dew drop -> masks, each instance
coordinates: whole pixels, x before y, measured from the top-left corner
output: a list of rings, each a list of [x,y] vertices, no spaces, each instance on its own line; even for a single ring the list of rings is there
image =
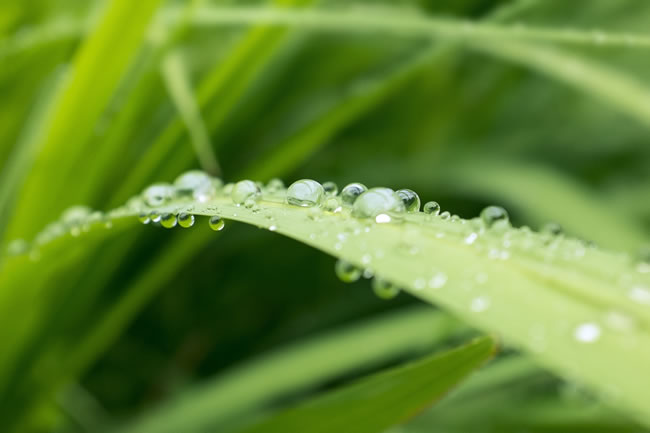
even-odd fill
[[[329,197],[325,202],[323,206],[324,209],[329,212],[336,213],[340,212],[342,209],[339,201],[338,198],[334,197]]]
[[[325,193],[322,185],[316,181],[309,179],[302,179],[291,184],[287,190],[286,200],[288,204],[304,207],[313,207],[319,205]]]
[[[336,196],[338,192],[338,186],[333,182],[329,181],[322,184],[323,189],[326,196]]]
[[[252,209],[256,207],[256,201],[252,198],[247,198],[244,203],[244,207],[247,209]]]
[[[232,188],[231,197],[234,203],[238,205],[244,204],[246,200],[251,199],[255,200],[260,194],[260,189],[256,183],[250,180],[243,180],[236,183]]]
[[[146,212],[141,212],[138,217],[138,219],[141,223],[145,224],[149,224],[151,221],[149,214],[145,213]]]
[[[156,211],[151,211],[150,215],[149,213],[150,221],[154,223],[159,223],[161,219],[161,218],[160,214]]]
[[[387,214],[394,218],[402,215],[405,211],[404,205],[400,197],[392,190],[388,188],[383,188],[373,188],[361,194],[354,203],[352,212],[353,216],[360,218],[374,218],[381,214]]]
[[[165,228],[171,229],[177,225],[177,219],[176,215],[170,213],[166,213],[161,215],[160,220],[160,224]]]
[[[448,220],[452,217],[451,216],[450,212],[446,211],[444,211],[439,215],[440,219],[444,220]]]
[[[601,330],[599,326],[595,323],[591,322],[587,322],[577,326],[574,331],[574,335],[575,339],[582,343],[594,343],[599,339],[601,334]]]
[[[148,206],[153,207],[161,206],[167,202],[173,197],[174,189],[171,185],[164,183],[156,183],[146,188],[142,194],[142,197],[144,201]]]
[[[211,185],[211,179],[208,174],[200,170],[191,170],[182,174],[176,178],[173,184],[178,195],[185,196],[189,196],[193,195],[194,191],[201,188]]]
[[[501,207],[497,206],[488,206],[482,210],[481,214],[481,218],[486,227],[499,227],[507,225],[509,220],[508,215],[505,209]]]
[[[430,201],[424,204],[423,210],[425,214],[437,216],[440,212],[440,206],[437,202],[433,201]]]
[[[366,186],[360,183],[350,183],[343,188],[340,195],[342,201],[344,205],[352,206],[360,195],[367,191],[368,189]]]
[[[273,193],[278,192],[284,189],[284,184],[282,180],[278,178],[274,178],[270,180],[269,181],[266,186],[267,191]]]
[[[484,296],[480,296],[473,299],[472,300],[470,304],[470,310],[474,312],[482,312],[488,309],[490,305],[490,300],[488,297]]]
[[[217,216],[211,216],[209,220],[209,226],[212,230],[216,231],[220,231],[224,228],[225,224],[225,222],[221,217]]]
[[[650,305],[650,289],[640,286],[635,286],[630,289],[628,293],[630,299],[641,304]]]
[[[398,295],[400,291],[399,287],[388,281],[380,277],[375,277],[372,281],[372,287],[373,291],[377,297],[388,300],[394,298]]]
[[[554,236],[558,236],[562,234],[563,234],[563,229],[561,225],[557,223],[553,222],[549,222],[549,223],[544,224],[541,229],[541,233],[548,235]]]
[[[430,288],[435,289],[439,289],[443,287],[447,283],[447,279],[448,279],[447,275],[441,272],[438,272],[429,280],[428,285]]]
[[[192,227],[195,223],[195,219],[194,215],[186,213],[180,213],[178,216],[178,223],[181,227],[186,228]]]
[[[396,191],[396,193],[401,199],[407,212],[419,212],[421,203],[421,201],[417,193],[412,190],[408,189],[401,189]]]
[[[465,239],[465,243],[469,245],[473,244],[477,239],[478,238],[478,234],[474,232],[471,232]]]
[[[77,205],[79,206],[72,206],[66,209],[61,215],[61,221],[66,224],[80,224],[91,215],[92,211],[89,207],[85,206]]]
[[[357,281],[361,277],[362,271],[351,263],[344,260],[338,260],[335,265],[335,272],[338,278],[343,282],[347,283],[351,283]]]

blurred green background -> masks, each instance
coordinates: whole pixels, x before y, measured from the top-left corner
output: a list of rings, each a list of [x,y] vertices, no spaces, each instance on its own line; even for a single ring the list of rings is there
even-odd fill
[[[261,1],[1,0],[0,7],[0,235],[3,250],[18,248],[15,239],[30,240],[66,208],[79,203],[104,211],[120,205],[153,181],[169,181],[190,168],[204,168],[225,180],[282,178],[287,184],[299,178],[413,189],[425,200],[435,200],[452,213],[471,218],[489,203],[506,206],[514,224],[539,228],[550,220],[561,224],[566,232],[610,249],[641,255],[650,237],[650,90],[647,86],[650,59],[645,48],[598,45],[598,35],[609,32],[646,33],[650,22],[650,3],[628,0],[596,0],[589,2],[502,0],[402,0],[398,1],[278,0],[269,4],[344,13],[348,10],[424,15],[508,25],[581,30],[594,34],[594,42],[583,46],[513,38],[493,41],[394,35],[387,31],[329,30],[201,22],[202,14],[238,7],[268,7]],[[346,286],[333,275],[333,259],[287,238],[233,223],[217,235],[201,220],[190,230],[164,231],[131,223],[66,244],[65,252],[48,261],[0,259],[0,309],[4,347],[0,352],[0,423],[9,431],[97,431],[127,424],[187,392],[279,348],[305,343],[325,332],[404,312],[422,313],[416,300],[404,295],[389,303],[375,298],[366,279]],[[492,385],[492,406],[481,399],[453,398],[399,431],[426,432],[644,431],[633,423],[605,409],[577,385],[562,382],[506,349],[503,358],[520,363]],[[448,318],[447,329],[430,342],[385,354],[273,397],[271,407],[281,407],[375,370],[461,341],[474,332]],[[190,414],[183,432],[206,431],[192,425]]]

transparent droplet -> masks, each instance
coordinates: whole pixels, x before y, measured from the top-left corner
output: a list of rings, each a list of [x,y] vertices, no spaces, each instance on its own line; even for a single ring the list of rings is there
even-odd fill
[[[254,199],[250,198],[248,198],[244,203],[244,207],[247,209],[252,209],[256,206],[256,202]]]
[[[322,187],[326,196],[333,196],[337,195],[338,191],[338,186],[333,182],[329,181],[324,183],[323,183]]]
[[[161,219],[161,218],[160,214],[156,211],[151,211],[150,215],[149,215],[151,222],[155,223],[159,223]]]
[[[267,183],[266,188],[270,193],[274,193],[280,191],[284,188],[284,184],[282,180],[278,178],[273,178]]]
[[[437,272],[430,280],[429,279],[428,286],[433,289],[438,289],[443,287],[447,283],[447,279],[448,279],[447,275],[441,272]]]
[[[486,227],[500,227],[508,224],[509,219],[506,211],[504,208],[497,206],[487,206],[481,213],[481,218]]]
[[[171,228],[175,227],[177,223],[177,219],[176,215],[170,213],[166,213],[161,215],[160,219],[160,223],[163,227],[167,228]]]
[[[352,206],[356,200],[360,195],[368,190],[366,186],[360,183],[350,183],[343,188],[340,195],[342,201],[344,205]]]
[[[322,185],[316,181],[309,179],[302,179],[291,184],[287,190],[286,200],[288,204],[304,207],[311,207],[319,205],[325,193]]]
[[[164,183],[157,183],[152,185],[145,189],[142,195],[143,200],[148,206],[153,207],[157,207],[162,205],[172,199],[175,189],[171,185]]]
[[[440,212],[440,206],[437,202],[433,201],[430,201],[424,204],[423,210],[425,214],[437,216]]]
[[[342,281],[346,283],[351,283],[357,281],[361,277],[362,271],[351,263],[344,260],[338,260],[335,265],[335,272],[338,278]]]
[[[232,188],[231,197],[234,203],[238,205],[244,204],[248,199],[256,199],[259,195],[261,191],[256,183],[250,180],[244,180],[236,183]]]
[[[372,280],[372,288],[375,295],[382,299],[390,299],[394,298],[398,295],[400,291],[399,287],[395,285],[389,281],[377,276]]]
[[[449,220],[451,216],[450,212],[446,211],[444,211],[439,215],[440,219],[445,220]]]
[[[490,305],[490,300],[488,297],[484,296],[480,296],[473,299],[472,300],[470,304],[470,310],[474,312],[482,312],[488,309]]]
[[[392,217],[398,217],[405,212],[404,204],[399,196],[392,190],[388,188],[372,188],[359,196],[354,203],[352,213],[355,217],[362,218],[374,218],[381,214],[386,214]]]
[[[138,219],[141,223],[145,224],[149,224],[151,221],[149,214],[144,212],[141,212],[138,217]]]
[[[323,206],[324,209],[329,212],[336,213],[340,212],[342,209],[338,198],[334,197],[328,197]]]
[[[553,222],[551,222],[544,224],[544,225],[541,229],[541,233],[549,235],[556,236],[560,235],[563,233],[563,229],[561,225],[557,223]]]
[[[178,195],[185,195],[189,196],[193,195],[194,191],[200,188],[211,184],[211,177],[206,173],[200,170],[190,170],[177,177],[174,182],[174,186]]]
[[[212,230],[216,231],[220,231],[224,228],[225,224],[225,222],[221,217],[217,216],[211,216],[209,220],[209,226]]]
[[[79,224],[85,220],[91,215],[92,211],[93,210],[86,206],[76,205],[78,206],[72,206],[63,211],[61,215],[61,221],[66,224]]]
[[[417,193],[412,190],[408,189],[401,189],[396,191],[396,193],[401,199],[407,212],[419,212],[421,203],[420,199]]]
[[[194,215],[192,214],[184,213],[180,213],[178,216],[178,223],[181,227],[186,228],[192,227],[194,225],[195,219]]]
[[[591,322],[587,322],[577,326],[574,331],[574,336],[577,341],[584,343],[594,343],[600,338],[601,334],[601,330],[598,324]]]

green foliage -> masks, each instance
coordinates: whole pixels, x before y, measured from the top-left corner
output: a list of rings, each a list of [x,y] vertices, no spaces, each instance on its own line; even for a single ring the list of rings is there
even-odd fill
[[[0,287],[0,419],[7,432],[77,432],[146,427],[151,432],[178,425],[185,431],[237,429],[242,421],[272,417],[348,388],[356,378],[459,344],[478,331],[497,334],[506,344],[506,352],[429,410],[399,428],[412,433],[443,430],[451,432],[638,432],[648,428],[648,272],[650,157],[647,142],[650,113],[647,83],[650,8],[632,0],[577,2],[527,0],[401,1],[280,0],[270,1],[143,1],[1,0],[0,5]],[[381,224],[350,216],[350,210],[314,212],[284,203],[284,191],[268,192],[250,208],[235,206],[222,189],[207,201],[174,198],[158,210],[197,214],[195,228],[166,232],[136,224],[143,204],[137,199],[112,212],[154,181],[171,181],[190,168],[201,168],[228,181],[308,178],[410,188],[463,219],[446,220],[408,213],[404,222]],[[389,302],[378,300],[363,279],[348,287],[335,279],[331,255],[342,258],[404,288],[406,293]],[[517,229],[488,229],[472,218],[490,203],[507,207],[513,226],[539,228],[552,221],[565,228],[562,236]],[[225,230],[213,233],[200,215],[219,216],[272,230],[256,230],[227,221]],[[445,310],[413,308],[423,301]],[[364,407],[350,404],[349,414]]]

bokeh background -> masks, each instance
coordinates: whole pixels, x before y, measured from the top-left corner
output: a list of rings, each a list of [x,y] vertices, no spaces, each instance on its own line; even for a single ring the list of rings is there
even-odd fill
[[[288,183],[300,178],[412,189],[456,215],[473,218],[489,203],[507,207],[513,223],[538,229],[550,221],[559,223],[567,233],[617,251],[646,255],[650,231],[650,92],[647,47],[607,45],[607,32],[646,33],[650,19],[650,3],[628,0],[583,2],[502,0],[305,1],[173,1],[1,0],[0,15],[0,241],[7,252],[22,247],[13,240],[32,241],[39,231],[69,206],[83,204],[104,211],[120,205],[154,181],[171,181],[186,169],[203,168],[227,181],[249,178],[265,182],[277,176]],[[71,242],[56,260],[28,259],[1,272],[1,320],[5,341],[0,369],[0,419],[9,431],[98,431],[129,423],[198,386],[205,386],[259,356],[342,327],[419,307],[420,303],[404,294],[389,303],[374,297],[366,279],[346,286],[333,275],[334,259],[282,236],[233,223],[217,235],[200,219],[192,229],[167,231],[133,223]],[[404,427],[404,431],[612,431],[643,431],[629,420],[610,413],[576,384],[568,384],[531,366],[515,383],[497,383],[494,406],[451,401],[448,409]],[[588,44],[566,44],[512,37],[492,40],[458,39],[353,28],[324,30],[209,21],[208,17],[233,8],[285,6],[335,13],[370,8],[380,16],[416,14],[457,19],[460,34],[463,19],[510,26],[581,30],[594,36]],[[466,339],[473,331],[449,318],[453,330],[426,347],[384,357],[273,399],[281,407],[369,372]],[[199,431],[188,416],[187,432]]]

